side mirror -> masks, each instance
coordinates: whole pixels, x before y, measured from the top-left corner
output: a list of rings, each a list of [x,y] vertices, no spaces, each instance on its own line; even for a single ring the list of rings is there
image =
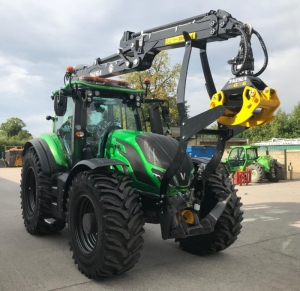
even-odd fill
[[[67,108],[67,97],[60,94],[61,95],[55,95],[54,100],[54,109],[56,116],[64,116]]]
[[[47,121],[52,120],[54,123],[54,117],[50,116],[46,116],[46,120],[49,120]]]
[[[162,117],[164,121],[165,122],[169,122],[169,110],[168,106],[161,106],[162,113]]]

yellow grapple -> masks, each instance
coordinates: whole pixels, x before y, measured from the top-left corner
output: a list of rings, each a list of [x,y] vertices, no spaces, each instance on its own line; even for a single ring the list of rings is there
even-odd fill
[[[251,86],[245,86],[241,95],[241,107],[239,112],[234,112],[228,109],[225,109],[224,115],[217,120],[220,124],[232,126],[237,125],[248,127],[259,126],[268,123],[276,117],[273,114],[280,104],[280,101],[277,95],[276,90],[271,88],[267,87],[263,90],[259,90]],[[210,104],[210,108],[213,108],[217,106],[222,105],[226,108],[227,101],[224,92],[221,90],[214,94],[211,99]]]

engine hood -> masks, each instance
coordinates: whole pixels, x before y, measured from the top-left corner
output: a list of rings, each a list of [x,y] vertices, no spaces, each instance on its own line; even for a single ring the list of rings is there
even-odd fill
[[[121,160],[129,165],[129,170],[135,181],[139,184],[145,184],[154,189],[156,193],[159,193],[160,184],[160,180],[166,170],[175,157],[176,155],[179,142],[176,140],[162,135],[137,131],[119,130],[115,130],[109,137],[107,146],[109,157]],[[186,188],[190,185],[190,180],[193,169],[193,164],[190,156],[186,153],[184,160],[178,171],[170,184],[176,188],[181,189],[182,187]],[[152,189],[147,189],[148,191]]]

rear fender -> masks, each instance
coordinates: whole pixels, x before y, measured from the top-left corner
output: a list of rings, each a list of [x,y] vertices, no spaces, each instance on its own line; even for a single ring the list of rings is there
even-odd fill
[[[66,171],[69,169],[68,168],[58,164],[56,162],[50,148],[45,140],[41,138],[37,138],[29,141],[25,144],[22,154],[23,158],[27,150],[32,146],[35,150],[39,159],[40,164],[43,172],[49,174],[60,171]]]

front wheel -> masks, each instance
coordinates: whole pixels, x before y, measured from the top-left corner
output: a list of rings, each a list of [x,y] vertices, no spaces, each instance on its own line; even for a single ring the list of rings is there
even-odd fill
[[[264,171],[262,166],[258,163],[255,163],[250,165],[249,164],[249,168],[251,172],[251,182],[256,183],[262,182],[265,177]]]
[[[131,186],[131,181],[129,177],[117,173],[103,174],[96,173],[92,171],[87,171],[78,174],[73,181],[69,191],[68,208],[68,217],[70,237],[70,250],[73,251],[73,257],[75,264],[78,264],[78,269],[89,278],[98,278],[104,276],[113,276],[124,272],[132,268],[139,259],[143,243],[142,233],[144,233],[143,224],[141,219],[142,211],[139,196]]]

